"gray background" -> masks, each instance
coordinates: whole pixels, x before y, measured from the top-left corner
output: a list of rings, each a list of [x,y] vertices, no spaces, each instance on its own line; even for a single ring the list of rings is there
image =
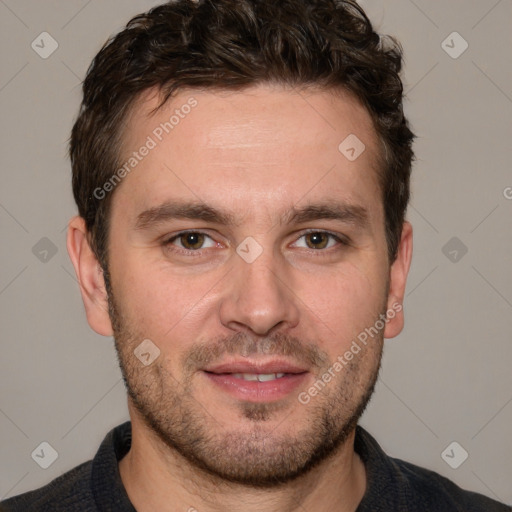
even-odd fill
[[[405,301],[406,326],[400,337],[387,341],[381,376],[375,396],[362,422],[388,453],[440,472],[460,485],[512,504],[512,342],[512,281],[511,262],[512,204],[511,139],[512,129],[511,0],[414,0],[361,1],[379,30],[399,37],[405,49],[406,112],[419,139],[416,144],[417,161],[413,173],[413,195],[408,217],[415,229],[414,254]],[[121,28],[130,17],[155,5],[155,1],[97,0],[0,0],[1,75],[0,79],[1,143],[0,220],[1,226],[0,307],[2,338],[0,365],[0,497],[8,497],[35,488],[93,456],[106,431],[128,418],[124,391],[111,339],[98,336],[87,325],[75,275],[65,248],[66,221],[75,213],[66,143],[80,102],[80,83],[91,60],[107,37]],[[42,469],[30,455],[44,440],[54,447],[59,456],[48,469]],[[58,49],[44,60],[30,46],[46,30],[58,43]],[[448,450],[449,459],[440,455],[454,440],[469,453],[468,459],[455,470],[444,461],[460,462],[461,449]],[[449,35],[456,30],[470,46],[456,59],[445,51],[460,53],[462,40]]]

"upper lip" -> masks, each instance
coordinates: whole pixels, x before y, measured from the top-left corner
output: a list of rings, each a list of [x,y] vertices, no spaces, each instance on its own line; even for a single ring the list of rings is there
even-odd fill
[[[274,359],[265,362],[261,362],[246,360],[240,360],[230,361],[220,364],[210,366],[204,369],[204,371],[217,374],[228,373],[243,373],[262,374],[285,373],[291,373],[296,374],[308,371],[303,367],[298,365],[284,360]]]

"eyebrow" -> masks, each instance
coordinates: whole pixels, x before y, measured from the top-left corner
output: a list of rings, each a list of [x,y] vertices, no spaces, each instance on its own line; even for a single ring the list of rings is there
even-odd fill
[[[240,224],[233,213],[228,211],[222,211],[202,202],[168,201],[160,205],[148,209],[140,213],[136,218],[135,230],[144,230],[172,220],[179,219],[201,220],[205,222],[231,226],[239,226]],[[298,208],[294,206],[283,214],[280,219],[280,224],[297,224],[319,220],[338,220],[362,229],[368,227],[369,221],[368,210],[362,206],[343,202],[328,201],[319,203],[309,204]]]

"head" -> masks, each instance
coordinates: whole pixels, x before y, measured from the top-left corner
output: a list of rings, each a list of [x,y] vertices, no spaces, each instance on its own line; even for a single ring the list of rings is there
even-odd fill
[[[413,137],[402,110],[401,51],[397,41],[377,35],[363,11],[352,0],[171,1],[131,20],[125,29],[106,43],[93,61],[83,85],[84,98],[70,141],[74,194],[79,213],[68,231],[68,249],[78,274],[89,323],[99,334],[114,336],[130,401],[132,419],[194,466],[226,480],[257,486],[277,485],[300,476],[331,455],[349,437],[372,394],[378,373],[384,337],[395,337],[403,327],[402,302],[412,249],[411,225],[404,221],[408,201]],[[284,377],[263,384],[256,392],[237,386],[232,373],[287,373]]]

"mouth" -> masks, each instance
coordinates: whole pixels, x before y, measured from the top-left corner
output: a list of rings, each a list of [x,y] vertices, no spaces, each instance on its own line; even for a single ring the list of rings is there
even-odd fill
[[[237,399],[254,402],[274,402],[290,396],[299,386],[304,385],[309,373],[307,369],[298,365],[282,360],[274,360],[263,362],[245,360],[228,362],[204,369],[203,373],[214,386],[214,389]]]
[[[230,375],[234,378],[242,379],[246,381],[253,381],[266,382],[274,380],[279,379],[288,374],[284,373],[270,373],[266,374],[246,373],[234,373]]]

